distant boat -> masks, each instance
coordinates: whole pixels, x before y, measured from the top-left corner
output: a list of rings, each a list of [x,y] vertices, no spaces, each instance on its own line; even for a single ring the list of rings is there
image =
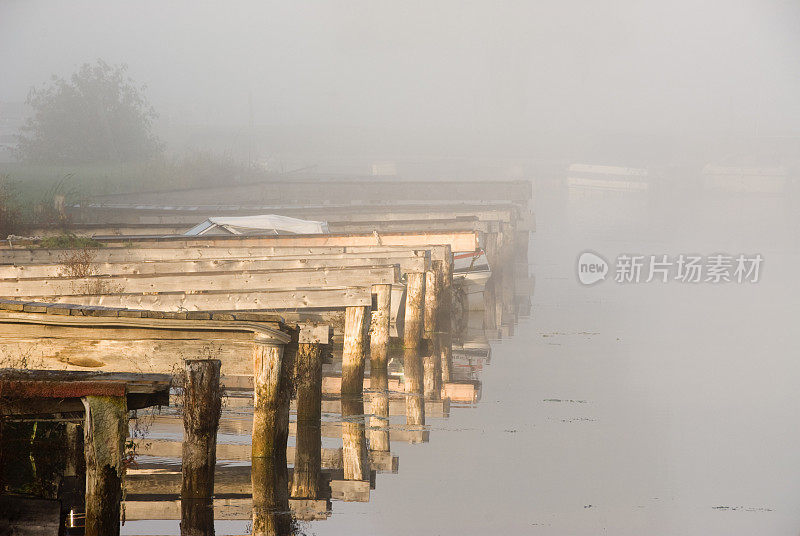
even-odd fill
[[[617,192],[646,192],[649,187],[649,173],[647,169],[616,166],[580,164],[573,164],[568,167],[567,174],[567,185],[571,194],[584,193],[594,191]]]
[[[327,222],[298,219],[285,216],[271,214],[267,215],[241,216],[237,217],[212,217],[207,219],[184,233],[184,236],[224,235],[305,234],[329,234]]]

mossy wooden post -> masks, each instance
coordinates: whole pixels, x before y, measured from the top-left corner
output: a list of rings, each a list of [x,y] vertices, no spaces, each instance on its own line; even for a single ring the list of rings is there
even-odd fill
[[[286,373],[284,369],[282,346],[275,344],[270,341],[256,337],[254,344],[253,356],[254,372],[253,382],[254,388],[254,402],[252,440],[252,457],[257,458],[271,457],[279,451],[281,446],[277,444],[284,422],[282,411],[282,392],[286,389],[284,385]],[[288,435],[288,411],[285,426]]]
[[[291,497],[295,498],[322,499],[321,483],[321,425],[322,367],[322,345],[318,343],[306,343],[300,342],[296,359],[297,405],[297,420],[296,445]]]
[[[293,355],[290,346],[284,346],[257,335],[254,341],[253,359],[254,373],[254,399],[251,467],[253,507],[253,535],[290,534],[291,517],[288,513],[289,488],[286,451],[289,429],[289,409],[291,394],[291,378],[293,371]]]
[[[214,521],[213,505],[214,485],[214,477],[216,462],[216,440],[221,408],[221,398],[220,375],[221,361],[216,359],[186,360],[183,381],[184,404],[183,409],[184,439],[182,449],[181,529],[182,536],[203,536],[214,533],[209,531]]]
[[[431,340],[435,333],[439,331],[438,327],[439,315],[439,300],[441,293],[440,287],[441,273],[440,275],[442,261],[433,261],[434,269],[425,272],[424,325],[424,339]],[[438,270],[435,268],[438,262]]]
[[[391,285],[373,285],[373,294],[375,301],[371,319],[370,338],[370,382],[371,398],[370,441],[370,450],[379,451],[389,451],[389,410],[388,387],[388,372],[387,368],[388,360],[391,295]]]
[[[423,388],[423,369],[420,351],[423,323],[424,319],[423,312],[425,297],[425,273],[409,273],[407,277],[407,283],[404,332],[404,379],[406,395],[406,421],[408,425],[424,425],[425,420],[424,411]]]
[[[82,399],[85,410],[84,440],[86,471],[86,503],[85,536],[116,536],[120,534],[120,503],[122,496],[122,480],[124,476],[124,447],[128,431],[126,396],[87,396]]]
[[[423,314],[425,297],[425,288],[426,274],[423,272],[407,274],[406,302],[405,306],[404,325],[404,348],[409,349],[418,350],[421,341],[424,318]]]
[[[369,308],[364,306],[346,307],[345,318],[342,370],[341,394],[343,398],[347,396],[360,396],[363,390],[365,359],[365,342],[369,312]]]

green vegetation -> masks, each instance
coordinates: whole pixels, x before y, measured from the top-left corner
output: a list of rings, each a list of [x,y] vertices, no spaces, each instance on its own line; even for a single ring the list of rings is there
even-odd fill
[[[60,249],[83,248],[97,248],[104,247],[104,244],[89,237],[84,237],[69,233],[43,238],[38,246],[45,249]]]
[[[151,157],[163,151],[163,144],[152,134],[152,123],[157,115],[144,96],[144,87],[137,87],[127,73],[126,65],[109,65],[99,59],[95,64],[84,64],[68,79],[53,76],[48,84],[30,91],[26,103],[35,111],[18,136],[18,157],[27,162],[68,163],[128,161]]]

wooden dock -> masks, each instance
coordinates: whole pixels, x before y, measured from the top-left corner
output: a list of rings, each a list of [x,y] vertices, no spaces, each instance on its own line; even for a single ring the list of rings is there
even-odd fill
[[[422,443],[429,441],[431,419],[448,419],[451,407],[475,405],[481,398],[480,372],[490,363],[490,339],[511,335],[518,317],[527,313],[532,284],[527,273],[528,238],[535,225],[530,208],[531,186],[527,181],[426,182],[302,181],[97,197],[69,209],[76,233],[96,238],[99,248],[42,249],[35,242],[14,240],[0,244],[0,368],[0,423],[46,420],[82,429],[86,446],[113,430],[114,449],[98,460],[87,446],[85,477],[71,469],[70,479],[86,479],[88,493],[70,499],[80,513],[84,500],[88,534],[119,534],[119,499],[125,489],[127,520],[181,519],[183,527],[206,527],[216,519],[251,519],[255,525],[285,526],[290,512],[298,519],[326,519],[333,501],[368,501],[377,477],[399,472],[399,458],[390,451],[395,442]],[[206,217],[267,213],[326,221],[331,233],[314,235],[181,235]],[[473,280],[469,269],[454,276],[454,254],[485,255],[491,270]],[[128,442],[128,410],[147,420],[155,438],[137,437]],[[133,448],[137,465],[126,472],[120,464],[125,441]],[[115,467],[116,480],[101,478],[103,464]],[[240,437],[238,444],[216,443],[219,435]],[[171,406],[162,415],[149,415],[151,406]],[[237,461],[241,467],[219,466],[217,460]]]

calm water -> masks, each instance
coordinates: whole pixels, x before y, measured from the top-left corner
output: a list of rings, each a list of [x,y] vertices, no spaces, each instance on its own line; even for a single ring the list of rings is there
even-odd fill
[[[392,453],[400,458],[398,474],[378,474],[368,503],[333,502],[330,519],[300,524],[308,534],[480,534],[509,533],[555,535],[800,534],[800,346],[795,335],[800,309],[796,270],[799,266],[796,219],[784,200],[699,199],[654,205],[634,199],[588,199],[573,201],[541,189],[537,198],[537,231],[529,251],[536,282],[532,317],[520,320],[513,337],[491,342],[492,361],[479,372],[483,397],[475,407],[452,407],[448,418],[428,418],[430,441],[424,444],[392,443]],[[610,280],[588,288],[576,282],[576,256],[587,248],[613,261],[619,253],[668,254],[761,253],[765,260],[758,284],[617,284]],[[178,521],[128,522],[123,534],[178,534]],[[217,521],[217,534],[245,534],[249,522]],[[230,428],[220,436],[220,442],[247,442],[247,432]],[[323,446],[340,447],[336,439],[323,438]]]

